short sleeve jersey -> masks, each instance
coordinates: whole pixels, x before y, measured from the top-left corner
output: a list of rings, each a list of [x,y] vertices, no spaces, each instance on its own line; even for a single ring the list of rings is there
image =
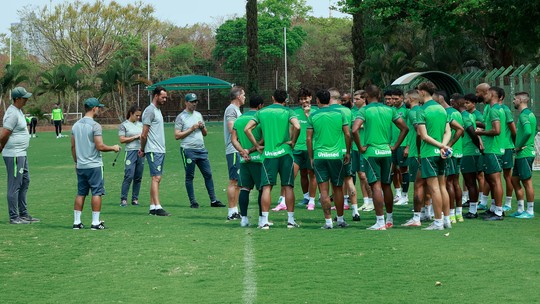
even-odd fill
[[[102,157],[101,152],[96,149],[94,138],[96,136],[102,136],[102,129],[99,123],[95,122],[93,118],[87,117],[83,117],[72,126],[72,135],[75,140],[75,144],[77,160],[77,169],[89,169],[103,166]]]
[[[176,117],[175,122],[175,129],[183,132],[189,129],[193,126],[203,121],[203,118],[199,111],[194,111],[190,113],[184,110]],[[198,128],[180,141],[181,148],[186,149],[205,149],[204,138],[201,130]]]
[[[480,155],[479,148],[473,143],[472,139],[467,131],[468,128],[471,127],[476,131],[476,120],[474,115],[465,110],[461,113],[462,117],[463,124],[464,130],[465,128],[462,144],[463,152],[463,156],[475,156]]]
[[[524,108],[519,115],[517,126],[516,145],[520,145],[519,148],[525,145],[525,149],[518,151],[515,158],[527,158],[536,156],[534,139],[535,141],[537,121],[535,114],[528,108]],[[526,133],[525,130],[529,130],[531,134],[525,137]]]
[[[258,124],[261,128],[264,140],[264,151],[263,158],[278,158],[288,154],[292,155],[292,147],[286,142],[290,141],[289,128],[289,124],[290,120],[296,117],[292,109],[288,108],[278,103],[275,103],[260,110],[253,116],[252,120]]]
[[[512,149],[515,147],[513,141],[512,142],[512,137],[510,129],[508,125],[509,124],[514,122],[512,110],[511,112],[510,108],[506,105],[502,104],[501,107],[505,115],[505,119],[506,121],[504,125],[505,126],[501,125],[501,129],[504,129],[503,147],[506,149]]]
[[[61,108],[56,108],[52,110],[52,114],[51,114],[53,122],[54,121],[56,121],[63,120],[64,116]]]
[[[437,141],[442,143],[442,141],[448,120],[447,113],[442,106],[433,100],[430,100],[424,104],[417,114],[417,123],[425,125],[428,135]],[[420,149],[421,157],[423,158],[439,156],[441,152],[439,148],[423,141],[422,140]]]
[[[313,112],[314,114],[314,110],[310,110],[310,112],[308,116],[306,116],[304,111],[302,107],[299,107],[294,110],[295,115],[296,115],[300,125],[300,131],[294,150],[299,151],[307,151],[306,138],[306,132],[308,124],[308,118]]]
[[[164,122],[161,110],[152,103],[146,107],[142,115],[142,121],[143,125],[148,125],[150,126],[146,144],[144,153],[152,152],[157,153],[166,153],[165,143],[164,126]]]
[[[233,130],[237,130],[236,131],[240,145],[245,149],[249,149],[253,147],[253,145],[245,133],[244,130],[245,127],[253,117],[257,111],[250,110],[234,121]],[[259,124],[251,131],[256,141],[259,141],[262,137],[262,135]],[[261,154],[257,151],[253,151],[255,152],[250,153],[251,162],[261,162]],[[241,157],[240,162],[243,163],[246,161]]]
[[[483,124],[484,120],[483,115],[479,110],[475,109],[471,114],[472,114],[475,121],[475,124],[476,126],[476,122],[482,122]]]
[[[417,133],[415,127],[417,123],[417,113],[421,106],[417,105],[416,105],[408,111],[407,116],[407,124],[409,128],[409,131],[407,135],[407,144],[409,147],[408,157],[418,157],[418,149],[416,141]]]
[[[353,122],[355,120],[358,114],[359,108],[358,109],[355,105],[351,110],[351,114]],[[362,143],[364,141],[364,137],[362,137],[364,134],[363,125],[362,128],[359,129],[359,135]],[[358,147],[356,145],[352,140],[352,136],[351,139],[352,143],[351,147],[353,151],[358,151]],[[351,137],[352,135],[352,126],[351,128]]]
[[[446,108],[446,109],[449,120],[454,121],[456,121],[459,125],[463,127],[463,120],[462,116],[459,112],[459,111],[452,107],[451,107]],[[453,152],[453,156],[457,158],[461,158],[463,155],[463,137],[462,135],[454,144],[452,148]],[[453,139],[453,137],[456,131],[452,129],[451,135]]]
[[[10,105],[6,111],[3,118],[3,128],[12,132],[8,139],[3,149],[2,154],[5,157],[12,157],[27,156],[27,149],[29,145],[29,135],[25,118],[23,112],[19,109],[13,105]]]
[[[359,110],[356,119],[364,120],[365,139],[362,143],[363,146],[369,145],[364,155],[367,157],[390,157],[392,153],[390,148],[391,136],[391,128],[388,128],[392,123],[400,118],[400,117],[395,108],[387,106],[378,102],[373,102],[363,107]]]
[[[225,150],[225,154],[229,154],[238,152],[234,147],[232,144],[231,139],[231,134],[228,127],[228,123],[231,121],[235,122],[234,121],[239,118],[242,114],[240,110],[240,108],[233,104],[231,104],[225,109],[224,116],[224,134]]]
[[[345,138],[343,132],[343,126],[348,126],[349,123],[345,114],[334,107],[328,106],[319,109],[319,110],[308,118],[308,128],[313,130],[313,154],[314,159],[342,159],[344,154],[346,151]]]
[[[402,107],[396,108],[396,110],[399,116],[407,123],[408,113],[409,110],[406,107],[405,103],[402,103]],[[396,143],[400,133],[400,129],[394,124],[392,124],[392,136],[391,145],[393,145]],[[404,139],[400,146],[404,147],[407,145],[407,141],[405,140]]]
[[[142,133],[143,124],[139,121],[132,122],[128,120],[126,120],[119,125],[118,132],[118,136],[131,137],[139,135]],[[139,150],[140,148],[140,139],[138,139],[128,143],[124,146],[126,151],[130,151]]]
[[[483,136],[484,149],[484,153],[502,155],[504,152],[504,148],[502,144],[502,139],[501,134],[503,134],[502,130],[505,119],[504,118],[504,113],[501,108],[499,104],[494,104],[489,110],[484,112],[485,127],[485,131],[489,131],[493,129],[492,123],[499,120],[501,127],[501,133],[496,136]]]

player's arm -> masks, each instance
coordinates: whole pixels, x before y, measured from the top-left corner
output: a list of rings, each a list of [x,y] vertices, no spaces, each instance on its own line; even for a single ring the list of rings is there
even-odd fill
[[[468,133],[467,134],[471,139],[474,145],[480,148],[480,139],[478,135],[476,135],[475,131],[473,127],[474,126],[470,126],[464,130]]]
[[[147,141],[148,135],[150,127],[150,125],[146,125],[146,123],[143,127],[142,132],[140,136],[140,149],[138,153],[139,157],[145,156],[144,155],[145,148]]]
[[[292,126],[292,130],[290,140],[290,144],[293,149],[294,147],[300,131],[300,124],[297,118],[296,117],[292,117],[289,121],[290,125]]]
[[[490,136],[492,137],[500,135],[500,131],[501,127],[500,122],[499,120],[495,120],[491,122],[492,126],[492,129],[487,131],[486,131],[482,129],[478,129],[476,130],[476,134],[482,136]]]
[[[464,128],[455,120],[452,120],[450,123],[450,128],[454,130],[455,132],[454,136],[452,138],[448,144],[448,146],[452,147],[462,136],[464,132]]]
[[[401,117],[396,120],[393,121],[394,124],[399,128],[400,132],[397,140],[393,148],[391,149],[394,151],[398,148],[406,137],[409,130],[409,129],[404,120]]]
[[[98,135],[94,136],[94,143],[96,147],[97,150],[101,152],[107,152],[111,151],[118,152],[120,151],[120,147],[119,145],[109,146],[103,143],[103,139],[101,135]]]
[[[75,138],[72,134],[71,139],[71,149],[72,157],[75,163],[77,163],[76,147],[75,144]]]
[[[354,142],[357,146],[359,151],[363,154],[366,150],[366,148],[363,148],[361,144],[362,144],[360,139],[359,132],[359,131],[362,126],[364,122],[364,120],[358,118],[354,121],[352,129],[353,138],[352,138]]]
[[[250,154],[249,156],[250,151],[242,147],[238,139],[237,129],[232,129],[231,134],[231,142],[234,148],[239,152],[241,156],[244,160],[249,161],[250,159]]]
[[[514,121],[507,123],[507,125],[511,133],[511,138],[513,143],[514,142],[515,144],[516,139],[516,135],[517,131],[516,128]]]
[[[0,154],[3,150],[3,149],[9,138],[12,133],[13,132],[7,129],[3,128],[2,128],[0,132]]]
[[[444,145],[440,142],[436,140],[428,134],[425,124],[418,124],[417,129],[418,134],[422,141],[426,142],[428,144],[435,146],[440,149],[444,147]],[[445,130],[445,134],[446,136],[446,132]],[[420,147],[421,143],[420,145],[417,145]]]
[[[199,129],[200,129],[203,136],[206,137],[208,133],[207,130],[206,126],[203,121],[199,121]]]
[[[312,166],[313,166],[313,160],[314,156],[313,151],[313,145],[312,141],[313,135],[313,129],[308,127],[306,131],[306,142],[308,153],[309,158]]]
[[[185,138],[200,128],[199,124],[194,124],[189,128],[184,131],[183,131],[179,129],[175,128],[174,132],[176,140],[183,139]],[[205,130],[205,127],[204,128]],[[203,134],[204,136],[204,133]]]
[[[139,135],[135,135],[130,137],[126,136],[126,130],[124,126],[125,125],[120,125],[119,130],[119,137],[120,143],[125,144],[132,142],[140,138],[140,133]]]
[[[346,147],[346,153],[344,156],[344,164],[348,164],[350,161],[351,142],[351,138],[349,126],[347,125],[343,125],[342,128],[343,134],[344,132]]]
[[[527,124],[523,124],[523,128],[519,131],[523,133],[523,135],[520,142],[516,142],[515,147],[516,152],[518,152],[524,149],[525,149],[527,141],[528,141],[531,136],[535,136],[534,135],[532,131],[532,127],[530,123],[525,123]]]

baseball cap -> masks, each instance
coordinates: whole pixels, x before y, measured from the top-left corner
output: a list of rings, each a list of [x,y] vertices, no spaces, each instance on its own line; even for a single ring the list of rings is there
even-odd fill
[[[12,91],[11,93],[12,99],[21,98],[30,98],[32,95],[32,93],[26,91],[26,89],[22,87],[15,87]]]
[[[105,105],[100,103],[100,101],[96,98],[92,97],[85,100],[84,104],[85,106],[90,108],[97,107],[104,107]]]
[[[193,93],[189,93],[185,95],[185,99],[187,103],[188,102],[198,101],[197,95]]]

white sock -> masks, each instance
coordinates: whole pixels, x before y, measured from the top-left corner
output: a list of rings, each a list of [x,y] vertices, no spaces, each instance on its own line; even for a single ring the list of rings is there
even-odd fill
[[[469,212],[473,214],[476,214],[477,212],[477,204],[479,203],[475,202],[470,202]]]
[[[359,214],[358,211],[358,205],[356,204],[351,205],[352,207],[352,211],[353,215]]]
[[[285,197],[284,196],[280,196],[278,200],[278,203],[281,204],[285,204]]]
[[[433,205],[431,203],[430,206],[429,204],[427,208],[428,210],[428,214],[432,217],[434,217]]]
[[[263,226],[268,223],[268,218],[269,212],[261,212],[262,214],[261,218],[262,218],[261,222],[261,226]]]
[[[308,204],[314,204],[314,202],[315,198],[313,197],[309,197],[309,201]]]
[[[99,225],[100,223],[100,213],[99,211],[95,212],[97,211],[92,211],[92,225]]]
[[[435,225],[441,227],[439,226],[443,226],[443,219],[434,219],[434,222],[433,222]]]
[[[398,188],[394,189],[396,190],[396,196],[401,197],[402,193],[402,188]]]
[[[448,223],[446,224],[451,223],[450,218],[450,216],[443,216],[443,223]]]
[[[368,198],[368,202],[372,205],[373,205],[373,198]]]
[[[518,207],[517,212],[521,213],[522,212],[524,211],[524,200],[518,200],[517,203]]]
[[[496,205],[494,212],[496,215],[501,216],[502,216],[503,211],[502,209],[502,205],[501,207],[497,206]]]
[[[455,216],[455,209],[450,209],[450,216]]]
[[[344,205],[349,205],[349,195],[344,195]]]
[[[505,202],[505,205],[511,207],[512,203],[512,196],[508,197],[507,195]]]
[[[233,215],[234,211],[234,208],[228,208],[228,215],[229,217]]]
[[[340,223],[344,222],[343,216],[337,216],[337,222]]]
[[[156,209],[156,205],[152,204],[150,204],[150,210],[155,210]]]
[[[363,197],[363,200],[364,204],[369,204],[369,197]]]
[[[490,206],[490,211],[493,212],[495,211],[496,207],[495,203],[493,201]]]
[[[469,197],[469,191],[463,191],[462,193],[462,197],[467,199],[468,201]]]
[[[155,207],[156,210],[161,209],[162,209],[162,206],[159,204],[158,203]]]
[[[288,216],[288,221],[289,223],[293,223],[295,222],[294,217],[294,212],[287,212]]]
[[[307,193],[303,193],[305,194],[303,195],[304,199],[309,199],[310,197],[309,196],[309,192],[305,192]]]
[[[419,222],[421,217],[421,212],[414,212],[413,219],[414,221]]]
[[[380,216],[376,216],[376,224],[380,225],[378,226],[383,226],[385,225],[384,216],[384,215]]]
[[[482,194],[480,198],[480,202],[479,203],[485,206],[487,205],[488,197],[489,196],[485,196]]]
[[[387,213],[386,215],[387,217],[386,222],[389,223],[393,223],[393,213]]]
[[[333,227],[333,223],[331,218],[329,219],[325,219],[325,224],[328,226]]]
[[[76,225],[81,223],[81,217],[82,211],[74,210],[74,224]]]
[[[234,213],[240,213],[238,211],[238,207],[234,207],[233,210],[234,208]]]
[[[534,202],[527,202],[527,212],[530,214],[534,214]]]
[[[456,207],[456,215],[462,215],[462,207]]]

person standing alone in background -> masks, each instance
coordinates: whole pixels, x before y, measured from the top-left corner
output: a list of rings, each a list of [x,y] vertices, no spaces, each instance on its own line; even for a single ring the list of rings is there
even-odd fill
[[[51,118],[55,126],[56,138],[61,138],[62,136],[61,131],[62,133],[62,123],[64,119],[63,113],[58,103],[56,103],[54,109],[53,109],[51,114]]]

